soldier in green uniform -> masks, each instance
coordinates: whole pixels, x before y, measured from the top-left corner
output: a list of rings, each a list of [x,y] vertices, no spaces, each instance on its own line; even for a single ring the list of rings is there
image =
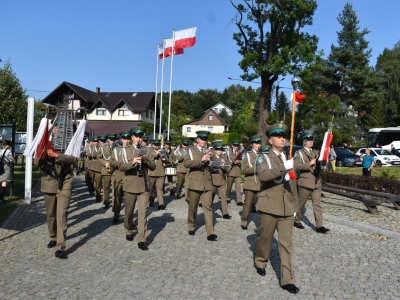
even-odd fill
[[[187,190],[185,182],[187,182],[187,167],[186,169],[183,163],[184,159],[184,154],[187,150],[190,143],[188,140],[183,140],[181,143],[181,148],[176,150],[173,154],[173,158],[177,167],[177,198],[178,200],[181,196],[183,186],[185,183],[185,195],[187,198]]]
[[[151,208],[154,204],[154,194],[156,191],[158,203],[158,210],[164,210],[165,208],[163,196],[163,191],[165,178],[165,174],[164,167],[169,161],[168,157],[160,152],[161,140],[153,140],[152,142],[154,151],[155,151],[154,155],[154,159],[156,166],[155,170],[148,172],[149,180],[149,184],[150,198],[149,205]]]
[[[145,137],[145,135],[142,139],[141,146],[145,148],[149,147],[148,146],[149,141],[149,137]]]
[[[167,179],[168,184],[170,193],[171,196],[175,195],[175,193],[173,185],[173,175],[169,175],[165,176]],[[171,141],[170,140],[166,140],[164,146],[167,156],[170,162],[170,156],[172,153],[171,145]],[[167,167],[172,167],[171,163],[169,162],[164,166]]]
[[[305,132],[302,137],[304,146],[304,148],[296,152],[294,160],[294,165],[295,169],[300,175],[297,181],[298,193],[298,204],[296,208],[296,214],[294,222],[294,226],[300,229],[304,229],[304,227],[301,223],[301,218],[303,209],[308,198],[311,196],[312,199],[314,215],[316,223],[316,231],[319,233],[325,234],[331,230],[323,227],[323,222],[321,202],[321,179],[319,169],[320,167],[318,162],[319,150],[312,149],[314,142],[314,137],[313,132]]]
[[[252,146],[251,150],[244,153],[242,157],[242,170],[245,175],[243,186],[245,196],[245,200],[242,213],[241,222],[241,227],[243,230],[247,230],[248,222],[249,215],[256,203],[261,184],[259,180],[256,175],[256,162],[261,145],[261,138],[258,136],[254,136],[250,138],[250,140]]]
[[[283,149],[285,145],[286,129],[286,125],[279,123],[270,126],[267,131],[271,148],[269,152],[261,155],[257,158],[256,171],[261,184],[257,207],[259,219],[259,223],[258,236],[256,248],[255,263],[257,269],[257,273],[262,276],[266,275],[265,268],[269,259],[272,242],[275,230],[278,230],[278,249],[281,262],[280,270],[281,276],[280,284],[282,289],[284,289],[291,293],[298,293],[299,289],[294,284],[295,279],[292,264],[292,238],[295,204],[293,200],[291,186],[289,182],[290,178],[287,171],[293,168],[293,159],[288,160],[283,153]]]
[[[227,198],[229,203],[230,201],[230,196],[233,184],[234,183],[235,184],[236,196],[236,203],[239,207],[243,205],[241,189],[241,184],[242,180],[241,175],[241,170],[240,166],[241,160],[236,159],[239,153],[238,147],[239,145],[239,141],[233,141],[232,144],[232,149],[230,149],[227,153],[227,162],[234,165],[227,175],[228,180],[227,187]]]
[[[112,182],[113,204],[113,214],[114,212],[113,220],[113,224],[118,224],[121,208],[122,201],[124,194],[123,189],[125,176],[124,172],[119,170],[119,163],[122,162],[122,146],[128,146],[131,138],[131,134],[128,130],[120,133],[121,139],[122,141],[122,145],[117,144],[117,146],[115,146],[116,143],[113,144],[111,156],[109,163],[113,169],[112,176]],[[117,134],[109,134],[108,137],[111,140],[117,140]]]
[[[218,190],[218,194],[221,199],[221,208],[222,214],[224,219],[231,219],[231,216],[229,215],[226,194],[226,170],[219,168],[212,170],[212,185],[213,183],[212,199],[214,200],[215,196]],[[214,152],[211,157],[211,161],[216,161],[221,162],[221,166],[225,165],[226,160],[226,156],[223,152],[225,148],[224,148],[222,144],[214,144]]]
[[[189,169],[188,182],[189,198],[188,221],[188,231],[189,235],[194,235],[195,231],[197,215],[197,210],[200,199],[201,198],[207,234],[207,239],[210,241],[215,241],[218,237],[214,232],[212,204],[212,185],[211,174],[207,166],[210,160],[210,153],[208,153],[205,147],[207,143],[208,137],[210,132],[206,131],[197,131],[197,145],[192,148],[190,148],[185,152],[184,161],[184,166]]]
[[[125,213],[124,225],[127,241],[133,241],[133,232],[134,228],[133,223],[133,214],[136,203],[138,203],[138,233],[137,240],[139,249],[144,250],[149,250],[146,244],[147,220],[147,211],[149,203],[149,189],[148,170],[155,170],[156,166],[152,149],[146,148],[146,154],[141,156],[134,150],[139,150],[141,147],[141,140],[144,134],[143,128],[139,127],[135,127],[131,129],[132,146],[123,146],[121,155],[122,160],[118,165],[119,170],[125,173],[124,187]]]
[[[112,169],[110,167],[109,161],[111,157],[111,146],[114,141],[109,141],[107,136],[99,136],[100,148],[100,152],[96,160],[101,166],[101,179],[103,190],[103,199],[104,209],[108,209],[110,205],[110,194]]]
[[[97,137],[93,137],[92,139],[93,145],[90,149],[90,168],[94,175],[94,186],[95,192],[96,202],[101,202],[101,191],[102,179],[101,170],[102,168],[99,162],[97,162],[97,158],[100,154],[101,156],[101,151],[99,143],[99,138]]]

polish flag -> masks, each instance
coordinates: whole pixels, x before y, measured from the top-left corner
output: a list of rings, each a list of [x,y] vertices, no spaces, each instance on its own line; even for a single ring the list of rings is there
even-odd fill
[[[318,161],[322,162],[326,162],[328,161],[328,157],[330,146],[331,143],[333,138],[333,134],[329,131],[325,133],[323,143],[321,149],[320,155],[319,156]]]
[[[196,33],[197,27],[192,27],[194,28],[184,29],[186,30],[175,31],[175,37],[174,35],[175,44],[175,48],[188,48],[193,46],[196,42]]]
[[[163,42],[161,47],[159,47],[158,53],[159,59],[167,58],[168,57],[172,55],[172,46],[173,44],[172,39],[166,39],[164,44]],[[174,54],[175,56],[184,53],[183,48],[176,48],[175,46],[174,50]],[[164,57],[163,55],[164,52]]]

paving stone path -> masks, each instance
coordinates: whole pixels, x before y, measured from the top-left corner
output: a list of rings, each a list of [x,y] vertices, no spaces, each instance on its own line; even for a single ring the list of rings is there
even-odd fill
[[[159,212],[156,207],[148,209],[149,251],[142,251],[137,248],[136,238],[133,242],[126,241],[122,223],[124,210],[118,225],[112,225],[112,210],[106,210],[87,193],[83,176],[75,176],[70,210],[67,245],[68,259],[61,260],[54,257],[54,251],[46,247],[49,240],[47,232],[46,217],[43,197],[39,192],[31,205],[21,205],[0,228],[0,299],[210,299],[400,299],[400,212],[387,205],[379,206],[380,213],[374,217],[368,214],[361,203],[324,192],[323,209],[326,227],[332,229],[328,235],[322,235],[315,232],[311,201],[308,201],[304,218],[305,230],[294,229],[294,257],[293,261],[297,285],[301,291],[294,296],[279,288],[280,266],[276,240],[273,245],[270,261],[266,269],[267,275],[261,278],[254,269],[254,256],[257,233],[257,215],[252,213],[248,231],[240,229],[241,208],[233,201],[228,205],[232,220],[222,219],[219,201],[214,205],[215,230],[218,237],[218,242],[207,242],[202,211],[200,207],[196,235],[191,237],[187,233],[187,205],[183,198],[175,201],[172,197],[166,196],[167,209]]]

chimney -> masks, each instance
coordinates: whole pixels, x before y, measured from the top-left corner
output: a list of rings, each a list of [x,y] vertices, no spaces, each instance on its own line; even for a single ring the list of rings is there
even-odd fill
[[[96,87],[96,94],[100,94],[100,87]]]

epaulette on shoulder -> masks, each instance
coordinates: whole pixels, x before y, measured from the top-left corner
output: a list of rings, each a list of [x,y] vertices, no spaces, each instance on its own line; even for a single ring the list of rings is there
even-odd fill
[[[187,150],[184,152],[184,156],[190,155],[189,154],[189,150]]]
[[[265,158],[264,155],[259,155],[261,156],[258,156],[256,163],[257,164],[261,164],[265,162]]]
[[[294,155],[294,159],[295,158],[299,155],[299,151],[301,150],[297,150]]]

